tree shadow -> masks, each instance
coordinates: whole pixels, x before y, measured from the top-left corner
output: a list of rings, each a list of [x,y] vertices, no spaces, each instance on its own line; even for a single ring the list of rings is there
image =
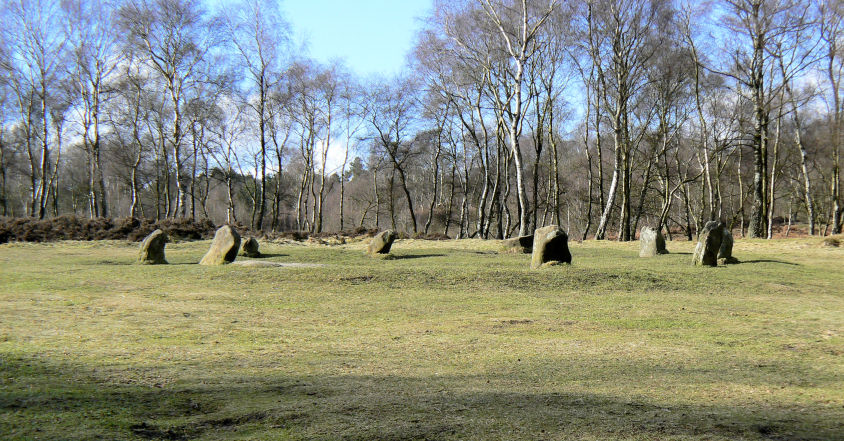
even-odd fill
[[[392,260],[415,259],[419,258],[442,257],[446,256],[446,254],[424,254],[402,255],[398,255],[392,254]]]
[[[288,254],[276,253],[265,253],[261,252],[260,255],[253,257],[249,257],[251,258],[264,259],[264,258],[285,257],[289,256]],[[244,256],[240,256],[238,257],[242,257]]]
[[[327,375],[293,376],[282,373],[231,374],[231,379],[193,371],[192,376],[170,384],[154,383],[159,370],[166,379],[179,364],[137,367],[116,375],[101,367],[31,356],[6,356],[0,364],[0,378],[7,378],[0,399],[0,412],[11,416],[4,421],[12,439],[64,437],[68,432],[80,439],[165,439],[174,440],[262,433],[271,439],[275,430],[294,438],[322,438],[327,432],[349,440],[477,439],[506,430],[514,439],[623,438],[662,439],[666,438],[785,439],[844,439],[844,420],[839,409],[819,403],[803,403],[680,404],[670,398],[658,399],[585,392],[518,391],[513,388],[514,372],[478,375]],[[693,368],[649,370],[652,374],[688,376],[690,386],[700,373]],[[750,384],[766,385],[789,379],[788,374],[780,373],[768,378],[750,380]],[[725,380],[744,385],[749,379],[727,374]],[[144,371],[147,381],[124,381],[121,375],[131,378]],[[632,373],[619,381],[636,380]]]
[[[774,263],[793,266],[800,266],[800,264],[778,260],[770,259],[757,259],[753,260],[742,260],[737,263],[742,264],[763,263]]]

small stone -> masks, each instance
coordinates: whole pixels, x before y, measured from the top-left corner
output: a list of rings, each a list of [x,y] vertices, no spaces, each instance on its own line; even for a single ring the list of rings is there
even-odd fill
[[[381,254],[388,254],[395,239],[396,239],[397,235],[393,230],[385,230],[372,238],[367,249],[368,254],[372,255]]]
[[[718,260],[722,265],[739,263],[739,260],[735,258],[732,254],[732,252],[734,241],[733,237],[730,231],[726,227],[722,228],[723,234],[719,251],[718,256]]]
[[[142,241],[139,254],[139,263],[144,264],[166,264],[168,263],[165,258],[165,247],[169,239],[168,235],[160,229],[156,229]]]
[[[231,227],[227,225],[217,230],[209,250],[205,255],[200,262],[201,265],[223,265],[233,262],[236,258],[240,245],[240,235]]]
[[[259,244],[256,238],[250,236],[243,244],[240,254],[247,257],[256,258],[261,257],[261,253],[259,251]]]
[[[640,250],[639,257],[652,257],[661,254],[668,254],[666,247],[664,238],[660,230],[657,230],[650,227],[643,227],[640,233]]]
[[[840,247],[840,241],[836,238],[829,237],[824,239],[821,246],[823,247],[827,247],[834,248]]]
[[[531,268],[536,269],[541,267],[545,264],[551,262],[556,262],[570,264],[572,259],[568,246],[568,236],[559,226],[551,225],[542,228],[536,229],[534,233],[534,239],[531,263]]]
[[[693,257],[693,265],[718,266],[718,255],[724,235],[723,231],[724,227],[722,223],[717,221],[708,221],[700,233],[698,242],[695,249]]]
[[[508,239],[502,241],[502,247],[501,251],[505,253],[510,253],[521,254],[519,253],[527,254],[532,252],[534,237],[533,235],[526,235]]]

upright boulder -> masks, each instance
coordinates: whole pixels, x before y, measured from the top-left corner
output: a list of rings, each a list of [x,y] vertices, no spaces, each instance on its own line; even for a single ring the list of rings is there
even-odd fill
[[[572,258],[568,246],[568,238],[566,233],[557,225],[551,225],[542,228],[536,229],[534,233],[534,239],[532,251],[531,268],[536,269],[548,264],[561,263],[571,264]]]
[[[239,234],[231,227],[227,225],[217,230],[209,250],[199,263],[202,265],[221,265],[230,263],[234,261],[237,255],[240,245],[241,239]]]
[[[169,240],[168,234],[160,229],[156,229],[141,242],[138,262],[142,264],[166,264],[168,263],[165,258],[165,248],[166,244]]]
[[[242,256],[254,258],[261,257],[261,254],[259,250],[259,243],[255,237],[250,237],[243,243],[242,248],[240,253]]]
[[[395,239],[396,239],[397,235],[393,230],[386,230],[379,233],[371,239],[367,249],[368,254],[372,255],[381,254],[388,254]]]
[[[695,249],[693,257],[693,264],[698,265],[717,266],[718,262],[718,256],[724,236],[724,228],[723,224],[717,221],[708,221],[701,232],[700,231],[698,242]]]
[[[657,230],[650,227],[643,227],[640,233],[640,250],[639,257],[652,257],[661,254],[668,254],[664,238],[660,230]]]
[[[721,229],[723,232],[721,244],[719,249],[718,258],[719,262],[723,264],[734,264],[739,263],[739,260],[732,256],[732,252],[734,241],[733,237],[730,230],[725,227]]]
[[[527,254],[532,252],[534,237],[533,235],[526,235],[508,239],[502,241],[502,252],[509,253],[522,253]]]

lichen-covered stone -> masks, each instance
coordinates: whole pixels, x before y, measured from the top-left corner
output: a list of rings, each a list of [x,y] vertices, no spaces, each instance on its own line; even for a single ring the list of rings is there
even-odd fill
[[[261,254],[259,250],[259,243],[256,238],[250,237],[245,241],[243,243],[240,255],[253,258],[261,257]]]
[[[652,257],[661,254],[668,254],[666,247],[664,238],[661,231],[648,227],[643,227],[640,233],[640,250],[639,257]]]
[[[502,241],[502,252],[509,253],[522,253],[527,254],[532,252],[534,237],[533,235],[526,235],[508,239]]]
[[[200,262],[201,265],[223,265],[233,262],[236,258],[241,243],[240,235],[231,227],[227,225],[217,230],[209,250],[205,255]]]
[[[724,235],[724,228],[723,224],[717,221],[709,221],[704,227],[699,236],[698,242],[695,249],[693,257],[693,264],[698,265],[717,266],[718,262],[718,255]]]
[[[139,253],[139,263],[146,264],[166,264],[168,263],[165,258],[165,247],[169,239],[168,235],[160,229],[156,229],[142,241]]]
[[[396,239],[397,235],[393,230],[385,230],[372,238],[368,246],[367,251],[369,255],[384,254],[388,254],[395,239]]]
[[[572,259],[568,246],[568,236],[559,226],[551,225],[535,230],[531,262],[531,268],[536,269],[545,266],[550,262],[571,263]]]
[[[733,237],[730,231],[725,226],[722,230],[723,234],[721,244],[719,248],[718,259],[720,263],[725,264],[735,264],[740,262],[732,255],[732,251],[734,243]]]

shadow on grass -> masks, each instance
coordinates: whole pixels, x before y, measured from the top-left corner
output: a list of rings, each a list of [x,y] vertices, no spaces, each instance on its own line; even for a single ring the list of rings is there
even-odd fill
[[[400,255],[392,254],[392,260],[413,259],[422,258],[439,257],[443,257],[447,254],[422,254],[404,255]]]
[[[276,253],[265,253],[261,252],[259,256],[253,257],[256,258],[261,259],[268,258],[281,257],[285,257],[289,256],[288,254]],[[238,257],[242,257],[244,256],[240,256]]]
[[[716,439],[843,439],[844,423],[840,409],[819,404],[718,404],[668,405],[641,398],[588,393],[516,392],[507,388],[513,381],[506,373],[487,375],[413,377],[364,375],[314,376],[257,375],[226,378],[199,375],[177,382],[175,386],[129,384],[90,366],[67,363],[52,364],[46,359],[26,357],[0,359],[0,378],[4,379],[4,393],[0,395],[0,421],[8,439],[56,438],[69,439],[149,439],[182,440],[200,437],[226,438],[244,436],[273,439],[273,433],[284,438],[325,438],[325,433],[344,440],[493,439],[505,431],[514,439],[613,438],[659,439],[676,437]],[[140,368],[154,375],[156,368]],[[124,372],[130,378],[136,371]]]
[[[799,264],[795,263],[778,260],[770,259],[757,259],[753,260],[745,260],[738,262],[739,264],[760,263],[774,263],[793,266],[800,266]]]

